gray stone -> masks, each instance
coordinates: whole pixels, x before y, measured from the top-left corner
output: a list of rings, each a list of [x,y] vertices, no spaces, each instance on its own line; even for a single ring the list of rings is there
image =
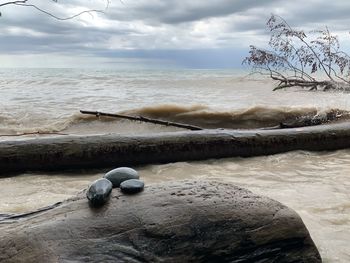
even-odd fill
[[[141,192],[144,188],[144,182],[140,180],[136,179],[131,179],[125,181],[120,184],[120,188],[123,193],[129,194],[133,194]]]
[[[299,216],[292,210],[278,202],[227,183],[206,181],[192,181],[170,182],[146,186],[143,192],[136,195],[126,195],[118,191],[113,191],[109,202],[98,210],[89,207],[83,194],[48,210],[0,220],[0,262],[148,262],[263,262],[294,263],[298,262],[317,263],[321,262],[319,254],[307,230]]]
[[[134,179],[139,179],[139,176],[136,170],[133,169],[128,167],[120,167],[115,169],[114,169],[105,174],[104,177],[105,178],[111,181],[113,185],[113,187],[119,187],[122,182],[127,180]]]
[[[112,183],[108,180],[104,178],[102,178],[95,181],[91,184],[87,190],[86,195],[88,199],[90,204],[93,206],[100,206],[104,204],[108,201],[110,194],[112,190]]]

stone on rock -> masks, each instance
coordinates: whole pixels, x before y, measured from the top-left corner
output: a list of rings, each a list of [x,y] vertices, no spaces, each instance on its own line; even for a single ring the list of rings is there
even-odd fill
[[[114,169],[105,174],[104,177],[105,178],[112,182],[114,188],[115,187],[119,187],[122,182],[127,180],[134,179],[139,179],[139,176],[137,171],[131,168],[127,167],[120,167],[115,169]]]
[[[100,206],[107,202],[108,199],[112,190],[112,183],[108,180],[104,178],[102,178],[93,182],[89,187],[86,193],[86,195],[89,201],[92,206]]]
[[[120,184],[120,188],[123,193],[130,194],[134,194],[140,192],[144,189],[144,182],[140,180],[136,179],[131,179],[125,181]]]

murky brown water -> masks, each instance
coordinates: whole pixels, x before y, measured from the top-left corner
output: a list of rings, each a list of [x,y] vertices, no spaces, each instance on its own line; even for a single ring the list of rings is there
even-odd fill
[[[297,211],[305,223],[322,255],[324,262],[350,262],[350,248],[349,244],[350,236],[350,181],[349,177],[350,165],[350,149],[336,152],[320,153],[312,153],[300,151],[264,157],[245,158],[234,158],[196,162],[184,162],[161,165],[150,165],[136,168],[147,184],[165,181],[187,179],[205,179],[231,182],[237,185],[247,188],[256,193],[266,195],[283,203]],[[38,208],[67,198],[86,188],[89,183],[104,174],[104,169],[92,172],[81,172],[77,174],[61,174],[39,175],[27,174],[11,178],[1,179],[2,190],[0,194],[1,202],[0,211],[9,212],[22,212]]]
[[[21,80],[10,79],[0,74],[0,90],[2,94],[0,109],[0,135],[36,131],[58,131],[70,134],[91,134],[112,133],[135,134],[172,131],[172,128],[121,121],[100,120],[78,116],[78,110],[82,108],[86,109],[139,114],[211,126],[233,123],[249,126],[256,126],[275,124],[291,116],[297,116],[307,113],[317,114],[334,109],[350,111],[350,94],[295,91],[270,92],[274,83],[263,80],[249,80],[239,77],[232,77],[227,73],[193,72],[180,74],[160,73],[149,75],[145,73],[102,74],[105,79],[94,80],[94,73],[73,74],[64,72],[59,74],[39,72],[37,75],[30,73]],[[350,262],[350,149],[341,151],[314,153],[299,151],[263,157],[245,158],[236,158],[195,162],[186,162],[136,167],[147,184],[170,180],[190,179],[188,178],[228,181],[257,193],[269,196],[289,206],[298,212],[307,226],[325,262]],[[14,177],[0,178],[0,213],[18,213],[33,210],[69,198],[88,186],[91,181],[102,176],[106,170],[81,171],[77,174],[24,174]],[[72,80],[61,85],[55,80],[63,78]],[[1,136],[0,140],[7,140],[11,137]],[[66,83],[74,84],[74,90]],[[24,83],[28,89],[23,88]]]

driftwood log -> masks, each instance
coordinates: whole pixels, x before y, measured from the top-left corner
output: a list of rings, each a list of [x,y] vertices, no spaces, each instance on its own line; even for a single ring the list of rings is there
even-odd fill
[[[167,121],[140,116],[133,116],[122,114],[117,114],[107,113],[96,111],[92,111],[80,110],[80,113],[85,114],[91,115],[95,115],[97,117],[101,116],[115,118],[128,119],[128,120],[144,122],[161,125],[165,126],[169,126],[186,129],[191,130],[203,130],[203,128],[197,126],[186,124],[168,121]]]
[[[278,125],[271,127],[267,127],[261,128],[262,130],[271,129],[278,129],[295,128],[311,126],[315,126],[325,124],[331,124],[331,122],[339,121],[342,117],[343,118],[349,119],[349,112],[337,110],[332,110],[323,115],[317,115],[319,114],[313,115],[307,115],[292,119],[283,121]]]
[[[116,135],[80,136],[62,136],[51,138],[42,138],[23,140],[6,141],[0,142],[0,174],[5,175],[26,171],[51,171],[64,169],[113,167],[129,165],[137,165],[151,163],[164,163],[182,161],[241,156],[245,157],[274,154],[295,150],[324,151],[350,148],[350,122],[340,124],[324,125],[301,128],[274,130],[212,130],[175,132],[134,136]]]
[[[51,262],[196,262],[271,262],[288,263],[297,262],[320,263],[321,258],[307,230],[299,216],[292,210],[278,202],[265,197],[254,194],[246,190],[224,182],[192,181],[170,182],[147,186],[142,193],[135,195],[124,195],[115,188],[109,202],[99,209],[91,209],[83,193],[50,209],[43,211],[0,220],[0,262],[46,263]]]

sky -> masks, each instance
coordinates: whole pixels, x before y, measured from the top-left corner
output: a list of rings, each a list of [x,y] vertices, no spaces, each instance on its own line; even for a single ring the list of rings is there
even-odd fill
[[[53,18],[31,7],[11,5],[0,7],[0,67],[57,67],[61,68],[80,67],[132,68],[136,67],[173,68],[236,68],[241,66],[242,59],[247,55],[251,44],[265,48],[270,35],[265,26],[267,20],[272,13],[282,16],[291,26],[308,31],[326,27],[338,34],[345,50],[350,50],[350,1],[340,0],[296,0],[290,1],[280,0],[110,0],[110,4],[103,0],[60,0],[56,3],[49,0],[28,0],[27,4],[33,4],[61,18],[69,17],[85,10],[95,9],[105,11],[102,13],[98,12],[86,13],[73,19],[62,21]],[[0,0],[0,5],[8,1]]]

